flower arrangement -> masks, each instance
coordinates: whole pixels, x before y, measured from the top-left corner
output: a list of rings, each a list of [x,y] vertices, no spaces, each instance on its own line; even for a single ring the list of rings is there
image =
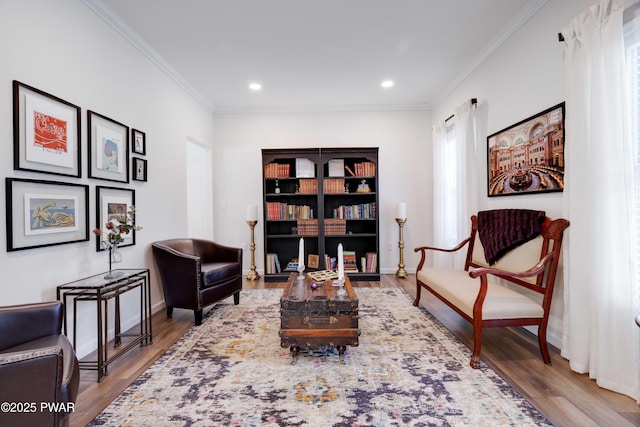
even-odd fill
[[[143,227],[135,225],[135,206],[131,205],[128,211],[124,217],[124,222],[117,220],[119,219],[113,218],[108,220],[105,225],[106,232],[101,229],[97,228],[93,230],[93,233],[98,236],[103,236],[105,233],[107,242],[103,241],[113,247],[124,241],[124,236],[135,230],[136,231],[141,230]]]

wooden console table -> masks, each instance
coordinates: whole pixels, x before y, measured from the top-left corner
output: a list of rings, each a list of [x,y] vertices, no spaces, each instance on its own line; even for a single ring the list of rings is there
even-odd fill
[[[68,316],[71,310],[69,304],[73,300],[73,347],[76,348],[77,324],[77,308],[78,302],[87,301],[95,301],[96,305],[97,325],[97,359],[79,361],[80,369],[97,370],[99,383],[107,373],[108,365],[129,350],[139,344],[143,346],[152,343],[151,303],[149,269],[120,269],[113,271],[115,278],[105,279],[106,273],[102,273],[58,286],[57,291],[57,299],[63,302],[65,311],[64,318],[64,332],[67,336]],[[120,327],[120,295],[139,288],[140,294],[140,324],[138,332],[131,334],[122,334]],[[115,335],[113,345],[114,351],[110,355],[108,345],[109,314],[108,303],[114,298],[114,325]],[[132,337],[132,340],[123,345],[122,337]]]

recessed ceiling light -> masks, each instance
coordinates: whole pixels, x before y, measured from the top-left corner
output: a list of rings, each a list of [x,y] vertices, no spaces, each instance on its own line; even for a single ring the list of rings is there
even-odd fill
[[[258,91],[261,90],[262,87],[261,84],[257,83],[251,83],[249,86],[250,89],[254,91]]]
[[[389,88],[393,86],[394,84],[395,83],[391,80],[386,80],[382,82],[381,85],[384,88]]]

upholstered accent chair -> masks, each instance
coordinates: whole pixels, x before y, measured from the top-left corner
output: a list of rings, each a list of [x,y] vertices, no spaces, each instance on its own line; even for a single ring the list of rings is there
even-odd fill
[[[181,238],[159,241],[152,243],[152,249],[162,284],[167,310],[167,316],[171,317],[174,308],[194,310],[195,325],[200,325],[202,321],[204,308],[230,296],[233,295],[235,304],[239,304],[240,292],[242,288],[242,249],[222,245],[208,240],[189,238]]]
[[[14,412],[0,410],[0,426],[66,426],[78,395],[80,375],[78,361],[72,346],[66,336],[61,333],[64,312],[61,301],[0,307],[0,402],[12,402],[23,405]],[[41,410],[40,403],[50,404],[50,409]],[[32,403],[37,406],[25,406]]]

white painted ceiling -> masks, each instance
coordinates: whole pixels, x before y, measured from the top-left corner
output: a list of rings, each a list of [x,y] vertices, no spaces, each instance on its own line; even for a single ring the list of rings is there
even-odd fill
[[[434,107],[446,94],[543,5],[548,0],[83,0],[113,25],[208,107],[217,112],[289,110],[375,109],[409,109]],[[262,90],[254,93],[248,89],[249,82],[262,83]],[[381,81],[392,79],[396,84],[387,90],[380,87]]]

